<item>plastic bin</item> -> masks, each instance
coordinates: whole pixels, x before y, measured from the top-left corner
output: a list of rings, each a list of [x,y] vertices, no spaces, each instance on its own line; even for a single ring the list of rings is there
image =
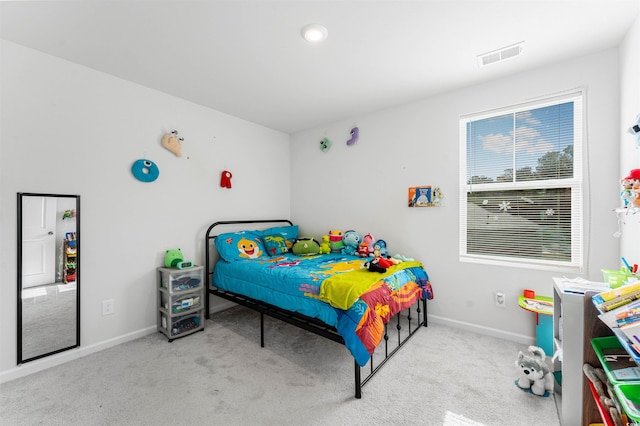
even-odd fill
[[[636,381],[621,380],[616,377],[612,371],[630,367],[638,367],[634,359],[623,346],[617,336],[608,336],[606,337],[593,338],[591,341],[592,346],[609,380],[613,384],[628,384]],[[614,355],[620,355],[617,357]]]
[[[186,270],[183,272],[177,272],[161,268],[160,272],[161,274],[161,287],[169,289],[172,293],[176,292],[189,290],[197,288],[201,285],[201,272],[198,270]]]
[[[627,416],[631,418],[636,422],[640,422],[640,383],[626,383],[624,384],[618,384],[614,385],[614,391]]]
[[[635,277],[631,272],[623,270],[602,270],[604,282],[608,283],[611,288],[616,288],[622,286],[629,277]]]
[[[180,314],[199,308],[202,303],[200,292],[198,291],[185,294],[179,294],[170,296],[165,293],[161,293],[161,307],[168,311],[170,310],[172,314]]]

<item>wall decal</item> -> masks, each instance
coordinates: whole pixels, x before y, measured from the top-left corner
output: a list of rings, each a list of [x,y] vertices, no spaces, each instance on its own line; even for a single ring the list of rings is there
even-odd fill
[[[328,138],[324,137],[320,142],[320,150],[323,152],[327,152],[331,146],[332,143]]]
[[[351,138],[345,143],[349,146],[350,146],[354,144],[358,141],[359,137],[359,128],[357,127],[353,127],[351,130],[350,135],[351,133]]]
[[[157,165],[152,161],[147,159],[139,159],[133,163],[131,169],[133,176],[137,179],[142,182],[153,182],[158,178],[159,174],[159,169]]]
[[[226,170],[222,172],[220,186],[222,187],[229,188],[229,190],[232,186],[231,183],[232,173]]]
[[[173,153],[178,157],[182,157],[181,150],[181,142],[185,139],[181,137],[178,139],[178,130],[174,130],[170,133],[168,133],[163,136],[161,142],[162,146],[168,150]]]

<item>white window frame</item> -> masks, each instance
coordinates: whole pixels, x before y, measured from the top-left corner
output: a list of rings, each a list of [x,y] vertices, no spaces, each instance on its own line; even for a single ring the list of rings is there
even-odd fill
[[[459,261],[484,264],[576,273],[582,272],[584,266],[583,201],[583,152],[585,141],[585,95],[584,90],[578,90],[517,105],[484,112],[467,115],[460,118],[459,191],[460,201],[459,226],[460,230],[459,243]],[[481,184],[467,184],[467,123],[498,116],[550,106],[568,102],[574,102],[573,178],[569,179]],[[571,188],[571,261],[547,260],[519,257],[473,254],[467,253],[467,193],[476,191],[534,189],[532,188]]]

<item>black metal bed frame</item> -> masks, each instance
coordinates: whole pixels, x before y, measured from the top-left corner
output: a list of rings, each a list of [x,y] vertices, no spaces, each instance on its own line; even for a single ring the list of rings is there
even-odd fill
[[[292,221],[285,219],[277,219],[275,220],[251,220],[219,221],[214,223],[207,229],[205,239],[205,270],[207,285],[207,290],[205,294],[206,304],[205,318],[210,319],[210,296],[214,295],[254,310],[260,313],[260,345],[264,348],[264,316],[267,315],[343,345],[344,341],[335,328],[317,319],[283,309],[267,303],[245,296],[216,288],[212,284],[213,267],[212,250],[213,242],[217,236],[211,234],[215,227],[227,225],[271,224],[286,223],[292,226]],[[360,367],[354,359],[355,381],[355,397],[360,399],[362,395],[362,388],[399,349],[419,330],[420,326],[427,327],[427,304],[426,299],[421,299],[414,303],[417,323],[413,328],[412,307],[400,312],[394,316],[397,339],[391,339],[388,334],[393,318],[385,325],[383,340],[377,348],[368,365],[368,373],[363,376],[361,370],[367,367]],[[384,344],[384,357],[379,361],[374,363],[374,357],[381,349]],[[402,320],[407,323],[406,335],[402,335],[403,329]],[[406,317],[401,317],[402,312],[406,312]]]

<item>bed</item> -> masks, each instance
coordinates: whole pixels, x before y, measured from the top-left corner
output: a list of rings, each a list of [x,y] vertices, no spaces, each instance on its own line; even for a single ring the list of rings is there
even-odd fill
[[[298,227],[288,220],[273,220],[216,221],[207,229],[205,239],[205,270],[207,275],[208,289],[206,293],[206,319],[210,317],[211,294],[260,312],[260,345],[264,348],[264,314],[276,318],[344,345],[354,357],[355,398],[361,398],[362,388],[399,349],[423,326],[427,327],[427,300],[432,299],[433,294],[427,273],[420,262],[408,258],[382,271],[373,271],[365,267],[371,258],[337,252],[333,253],[299,256],[291,253],[291,246],[298,237]]]

